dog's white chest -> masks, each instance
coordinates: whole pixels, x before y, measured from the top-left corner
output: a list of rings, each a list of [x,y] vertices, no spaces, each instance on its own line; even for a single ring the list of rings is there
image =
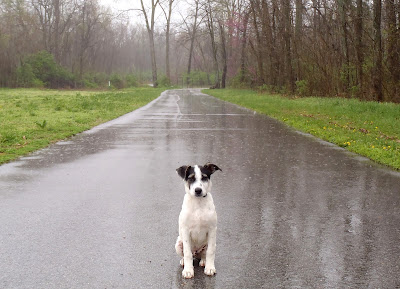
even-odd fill
[[[197,226],[204,227],[211,226],[216,223],[216,217],[217,219],[216,213],[211,194],[209,194],[206,200],[197,198],[189,197],[191,196],[186,195],[182,206],[181,217],[183,222],[189,227],[193,227]]]
[[[194,199],[189,196],[185,196],[185,197],[180,216],[180,226],[185,229],[189,231],[190,236],[193,242],[196,246],[200,246],[206,243],[209,230],[216,228],[217,222],[217,216],[213,202],[211,194],[207,195],[207,200],[199,199],[198,198]]]
[[[209,209],[203,210],[205,209],[196,209],[198,210],[194,210],[190,213],[189,211],[188,214],[187,222],[186,224],[191,231],[201,230],[202,231],[207,231],[209,227],[213,227],[216,225],[216,221],[217,217],[215,210]]]

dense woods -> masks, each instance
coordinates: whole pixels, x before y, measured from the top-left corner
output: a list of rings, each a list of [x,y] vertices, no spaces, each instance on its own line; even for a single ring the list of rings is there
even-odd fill
[[[121,11],[117,13],[105,8],[96,0],[0,0],[0,86],[97,87],[106,86],[110,80],[115,87],[134,85],[139,81],[147,81],[163,85],[175,84],[204,85],[220,88],[227,86],[247,87],[298,95],[340,96],[371,100],[400,102],[400,0],[334,0],[140,0],[139,8],[135,8],[134,19],[128,17],[128,12]]]

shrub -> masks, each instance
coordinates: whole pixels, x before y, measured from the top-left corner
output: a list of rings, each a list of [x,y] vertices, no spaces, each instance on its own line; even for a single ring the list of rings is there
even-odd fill
[[[126,83],[127,87],[137,87],[138,85],[138,80],[136,76],[137,75],[131,74],[127,74],[125,78]]]
[[[349,91],[350,92],[350,96],[354,98],[357,97],[359,97],[360,93],[360,89],[358,85],[354,85],[356,86],[352,86]]]
[[[251,80],[250,76],[246,73],[243,75],[240,73],[239,73],[234,76],[234,77],[230,79],[229,84],[230,87],[235,88],[241,89],[246,88],[250,88],[251,86]]]
[[[122,76],[116,73],[113,73],[110,77],[111,85],[116,88],[119,89],[121,89],[125,87],[125,84],[123,79]]]
[[[32,66],[28,63],[25,63],[19,67],[18,68],[16,72],[17,78],[17,86],[24,87],[32,87],[35,80],[37,80],[34,73],[33,72]]]
[[[94,89],[98,88],[98,85],[95,83],[87,79],[84,79],[83,81],[83,85],[85,88]]]
[[[45,84],[40,80],[36,78],[32,81],[31,87],[37,88],[41,88],[45,87]]]
[[[266,84],[262,84],[264,85],[258,86],[257,91],[260,93],[272,93],[273,89],[271,88],[272,87]]]
[[[44,86],[52,88],[63,87],[69,87],[73,86],[74,80],[73,75],[55,62],[53,55],[45,51],[41,51],[25,58],[23,63],[17,70],[17,85],[25,87],[40,87]]]
[[[87,72],[89,73],[85,73],[83,77],[83,86],[87,88],[94,88],[92,89],[99,88],[103,88],[108,86],[109,78],[105,73]]]
[[[207,86],[211,85],[210,79],[214,79],[214,76],[202,71],[193,71],[189,74],[184,74],[182,75],[183,81],[183,85],[192,86],[201,86],[199,87]]]
[[[169,78],[168,79],[166,75],[163,75],[158,82],[158,85],[162,87],[169,87],[171,86],[171,82]]]
[[[300,81],[296,81],[296,92],[301,96],[305,96],[309,95],[309,88],[308,81],[306,80],[298,80]]]

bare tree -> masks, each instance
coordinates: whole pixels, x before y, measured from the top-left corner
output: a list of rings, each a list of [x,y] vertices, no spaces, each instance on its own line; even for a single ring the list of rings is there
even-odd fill
[[[251,40],[250,43],[251,46],[255,52],[257,60],[257,70],[258,74],[257,81],[259,85],[263,84],[265,80],[264,77],[264,62],[263,47],[264,47],[263,43],[263,39],[261,35],[261,30],[259,27],[258,18],[259,20],[259,14],[262,10],[260,8],[260,4],[259,0],[253,0],[255,1],[250,1],[250,6],[252,14],[254,34],[255,34],[256,44],[254,44]]]
[[[40,22],[40,27],[42,34],[42,40],[45,50],[50,51],[50,46],[52,34],[51,31],[51,26],[53,19],[53,4],[51,0],[31,0],[32,7],[33,7],[37,14],[38,18]]]
[[[210,37],[211,43],[214,71],[215,75],[214,84],[213,88],[220,88],[220,80],[219,69],[217,51],[217,46],[215,36],[214,18],[214,14],[213,7],[211,3],[211,0],[207,0],[205,9],[206,15],[208,32]]]
[[[283,38],[284,36],[285,52],[286,72],[286,76],[288,85],[287,85],[290,93],[294,93],[294,81],[292,64],[291,41],[291,22],[290,11],[291,9],[290,4],[290,0],[282,0],[284,17],[284,33]]]
[[[225,28],[220,19],[217,20],[218,23],[220,34],[221,49],[222,53],[221,52],[222,58],[222,69],[221,84],[221,88],[226,88],[227,67],[227,54],[226,43]]]
[[[84,71],[87,64],[86,65],[88,50],[89,48],[94,45],[93,40],[94,40],[97,26],[99,26],[102,21],[101,19],[102,15],[99,11],[98,3],[94,0],[83,0],[81,8],[81,13],[80,17],[79,28],[80,40],[78,45],[79,63],[79,79],[82,80]]]
[[[347,13],[347,10],[348,4],[346,0],[339,0],[340,8],[342,35],[342,40],[343,52],[345,61],[343,69],[342,69],[344,73],[344,78],[342,78],[346,81],[344,83],[345,91],[348,91],[350,87],[350,70],[349,72],[350,66],[349,44]]]
[[[373,21],[374,35],[374,72],[372,78],[373,87],[373,91],[375,95],[377,101],[383,101],[382,78],[382,45],[381,22],[382,0],[373,0],[373,7],[374,17]]]
[[[161,4],[160,6],[162,9],[164,13],[166,20],[166,36],[165,34],[166,42],[166,60],[165,58],[166,66],[166,76],[169,82],[171,80],[170,61],[170,40],[171,20],[173,8],[173,5],[175,1],[176,0],[167,0],[167,11]]]
[[[60,19],[61,15],[60,6],[60,0],[53,0],[54,12],[54,56],[57,62],[59,63],[60,61],[60,52],[59,48],[60,36]]]
[[[364,54],[363,43],[363,2],[362,0],[358,0],[356,1],[357,5],[356,11],[355,30],[355,38],[356,44],[355,42],[356,56],[356,62],[357,78],[358,86],[361,96],[363,93],[364,88],[363,83],[364,74],[363,71]]]
[[[398,22],[396,12],[396,0],[387,0],[386,3],[387,27],[387,64],[389,72],[389,76],[390,88],[389,94],[394,98],[396,97],[396,94],[400,93],[400,76],[399,59],[400,45],[399,41],[400,35],[400,27],[398,27],[397,22]],[[399,14],[400,16],[400,7],[398,3]]]
[[[159,0],[151,0],[150,14],[150,18],[147,11],[147,10],[144,5],[143,0],[140,0],[142,9],[141,10],[145,19],[146,26],[149,38],[152,68],[152,72],[153,86],[156,87],[158,86],[157,73],[156,55],[155,50],[154,36],[155,30],[155,18],[156,8],[158,4],[159,6]]]
[[[191,82],[190,81],[190,75],[192,67],[192,63],[193,53],[198,25],[200,2],[199,0],[194,0],[195,9],[194,10],[193,20],[193,24],[189,24],[185,21],[187,28],[190,40],[190,44],[188,60],[187,71],[187,83]]]
[[[296,0],[295,3],[295,25],[294,46],[294,51],[296,60],[297,68],[297,79],[301,79],[302,75],[301,70],[302,70],[299,59],[301,53],[302,48],[303,28],[303,12],[304,8],[303,1],[301,0]]]
[[[245,12],[243,19],[243,27],[241,41],[240,63],[240,83],[244,83],[245,82],[246,70],[246,57],[247,37],[247,33],[249,16],[249,12]]]

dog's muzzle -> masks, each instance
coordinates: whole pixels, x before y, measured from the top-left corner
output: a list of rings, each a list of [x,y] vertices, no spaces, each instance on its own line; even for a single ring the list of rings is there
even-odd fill
[[[201,197],[202,195],[202,189],[200,188],[196,188],[195,191],[195,196],[197,197]]]

